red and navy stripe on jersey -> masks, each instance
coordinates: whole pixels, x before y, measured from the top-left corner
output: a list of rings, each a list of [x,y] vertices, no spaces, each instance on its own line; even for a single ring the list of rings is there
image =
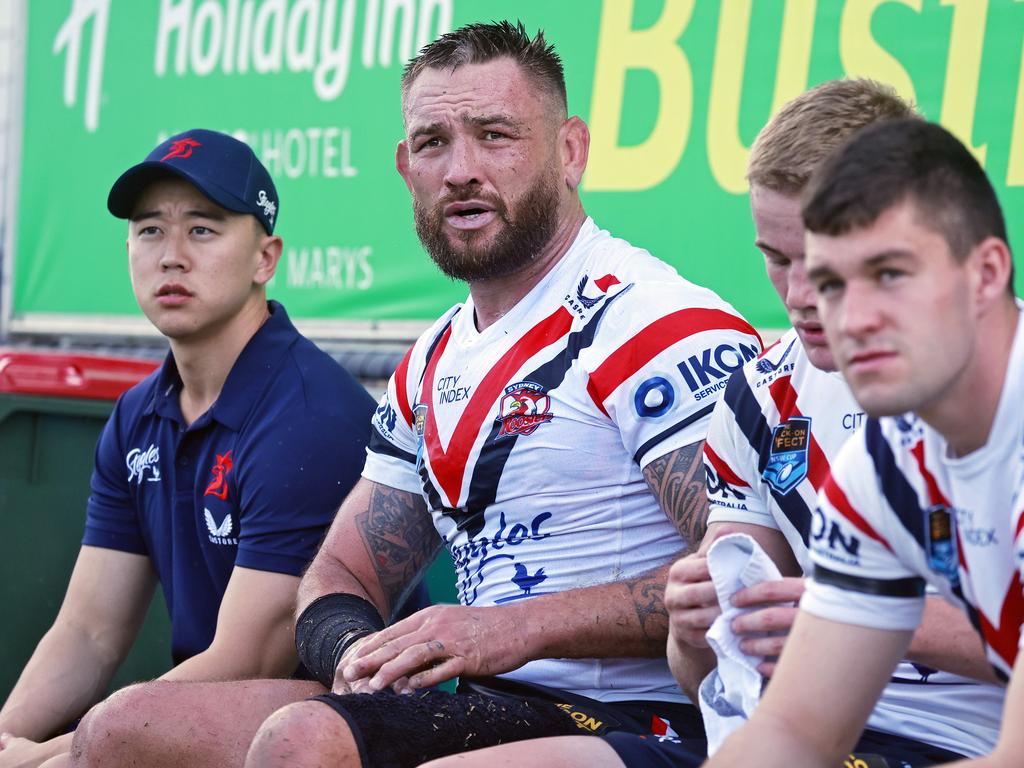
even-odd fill
[[[856,542],[856,556],[837,561],[826,537],[812,546],[816,573],[802,606],[823,618],[880,628],[913,629],[919,620],[923,597],[917,597],[925,581],[966,610],[984,639],[990,663],[1003,678],[1009,677],[1020,646],[1024,601],[1016,543],[1020,534],[1021,487],[1024,483],[1024,423],[1020,411],[1024,398],[1024,332],[1019,324],[993,425],[986,445],[964,457],[954,458],[945,439],[917,417],[907,416],[870,421],[862,434],[845,446],[833,468],[834,480],[820,497],[825,526],[838,538]]]
[[[760,338],[734,310],[711,292],[688,283],[652,256],[600,231],[588,219],[568,253],[525,298],[485,331],[476,330],[472,300],[448,313],[421,338],[393,378],[374,418],[376,433],[363,475],[376,482],[423,494],[437,529],[453,553],[461,601],[474,605],[497,605],[549,592],[631,578],[673,559],[686,545],[647,487],[642,468],[669,452],[703,441],[710,410],[731,372],[760,352]],[[663,660],[540,660],[513,673],[517,679],[576,690],[585,695],[677,699],[680,695]]]
[[[708,473],[709,522],[747,522],[780,530],[807,573],[813,568],[806,546],[815,538],[834,546],[834,557],[850,557],[847,548],[859,549],[844,529],[832,529],[816,509],[820,490],[838,507],[848,508],[844,493],[829,477],[829,460],[834,459],[853,431],[865,420],[849,389],[838,374],[818,370],[811,363],[793,330],[732,378],[713,414],[705,447],[705,463]],[[1002,697],[1000,689],[903,662],[897,668],[869,720],[869,728],[966,754],[981,754],[990,750],[997,736]],[[795,418],[805,433],[801,455],[785,450],[781,452],[794,469],[786,481],[769,466],[774,460],[778,469],[780,453],[774,441]],[[897,585],[923,590],[923,584],[898,581]],[[891,485],[891,494],[902,493],[899,485]],[[877,535],[864,529],[860,537]]]

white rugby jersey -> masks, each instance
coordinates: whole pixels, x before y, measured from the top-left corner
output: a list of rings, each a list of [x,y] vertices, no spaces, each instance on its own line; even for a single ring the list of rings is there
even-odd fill
[[[364,476],[373,481],[424,495],[436,526],[453,556],[462,604],[480,606],[501,605],[539,595],[633,578],[676,558],[685,545],[644,481],[642,467],[670,451],[704,439],[712,406],[730,373],[760,352],[760,338],[735,310],[710,291],[691,284],[664,263],[601,230],[587,218],[566,256],[506,315],[482,332],[476,330],[472,299],[450,310],[416,343],[391,380],[376,415]],[[603,700],[645,699],[684,700],[663,659],[551,659],[531,662],[507,677],[566,689]]]
[[[816,615],[849,623],[892,629],[914,629],[921,618],[921,592],[926,582],[966,611],[985,641],[988,657],[997,674],[1008,680],[1018,652],[1024,615],[1021,570],[1024,565],[1024,493],[1024,323],[1019,320],[992,429],[985,446],[961,458],[952,458],[944,438],[914,415],[868,421],[862,434],[843,450],[820,500],[826,534],[811,548],[816,574],[803,606]],[[841,541],[854,551],[842,554],[828,544]]]
[[[810,362],[795,330],[790,330],[758,359],[750,361],[730,381],[713,414],[705,448],[711,522],[744,522],[781,530],[806,574],[812,570],[807,540],[830,541],[817,508],[818,491],[826,484],[830,464],[846,441],[866,419],[840,373],[820,371]],[[903,661],[897,668],[868,723],[873,729],[896,734],[972,756],[991,752],[998,734],[1004,691],[1000,688]],[[838,552],[847,556],[850,539],[836,538],[831,542]]]

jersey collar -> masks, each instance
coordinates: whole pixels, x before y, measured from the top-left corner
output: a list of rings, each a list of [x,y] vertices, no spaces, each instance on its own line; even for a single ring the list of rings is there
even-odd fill
[[[192,427],[203,427],[211,418],[236,431],[240,430],[257,399],[276,375],[282,359],[299,336],[282,305],[272,299],[268,303],[269,317],[245,346],[229,373],[219,396],[207,413],[195,421]],[[163,416],[183,423],[178,397],[182,384],[172,353],[168,352],[159,373],[152,401],[147,408],[147,412],[155,411]]]

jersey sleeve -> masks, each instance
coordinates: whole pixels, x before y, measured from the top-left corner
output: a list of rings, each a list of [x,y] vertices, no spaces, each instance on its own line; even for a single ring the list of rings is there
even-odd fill
[[[366,479],[411,493],[422,494],[422,485],[417,473],[417,453],[420,449],[419,441],[414,430],[414,407],[413,396],[419,377],[415,374],[415,383],[410,387],[410,364],[415,354],[419,351],[417,345],[410,349],[392,376],[372,418],[370,438],[363,475]]]
[[[723,396],[717,400],[711,419],[704,449],[704,460],[709,508],[708,522],[737,522],[758,525],[777,530],[778,526],[762,494],[763,485],[758,470],[758,455],[738,425],[733,411]],[[741,371],[733,375],[727,387],[746,386],[746,380]]]
[[[817,616],[839,622],[886,630],[913,630],[920,624],[925,604],[925,580],[898,557],[896,539],[887,532],[895,514],[888,507],[876,479],[875,468],[866,447],[863,430],[845,442],[819,495],[818,506],[811,525],[810,546],[814,570],[800,607]]]
[[[761,351],[761,341],[755,330],[729,306],[710,293],[684,282],[630,284],[614,297],[586,363],[589,374],[588,392],[596,407],[618,426],[624,445],[641,468],[672,451],[705,439],[712,410],[730,375]]]
[[[85,531],[82,541],[83,545],[113,549],[134,554],[149,554],[139,522],[130,488],[130,481],[123,445],[121,419],[124,411],[123,396],[117,403],[101,434],[95,451],[93,472],[90,483],[90,494],[87,504]]]
[[[238,464],[239,514],[239,540],[235,566],[299,576],[313,557],[340,504],[359,478],[364,461],[374,400],[354,380],[348,390],[329,402],[299,402],[284,415],[261,427],[248,443],[247,454]]]

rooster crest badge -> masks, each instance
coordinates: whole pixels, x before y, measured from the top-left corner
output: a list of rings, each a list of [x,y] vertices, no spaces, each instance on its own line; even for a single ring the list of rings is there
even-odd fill
[[[503,437],[515,435],[529,435],[536,431],[541,425],[552,420],[555,416],[550,412],[551,400],[540,385],[527,381],[523,381],[511,385],[505,389],[499,403],[499,414],[496,420],[502,425],[497,437]]]

